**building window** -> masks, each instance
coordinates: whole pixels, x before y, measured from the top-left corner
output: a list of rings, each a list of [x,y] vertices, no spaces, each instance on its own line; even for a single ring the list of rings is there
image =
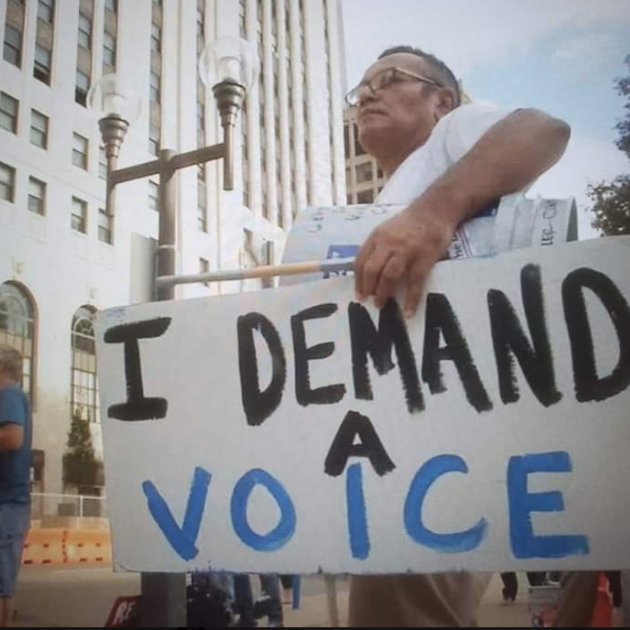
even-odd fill
[[[208,260],[200,257],[199,262],[199,273],[201,274],[205,274],[210,273],[210,264]],[[207,282],[203,282],[204,286],[209,287],[211,283]]]
[[[152,71],[150,79],[150,102],[159,105],[161,101],[161,77]]]
[[[158,155],[160,149],[161,139],[161,130],[162,114],[160,105],[162,100],[161,95],[162,81],[161,83],[162,64],[163,16],[162,5],[155,2],[153,4],[151,27],[151,46],[150,69],[150,124],[149,147],[151,154]]]
[[[87,222],[88,206],[87,202],[78,199],[74,197],[72,199],[72,206],[71,225],[72,229],[83,234],[87,234]]]
[[[51,62],[52,56],[51,51],[37,43],[35,53],[34,77],[47,85],[50,85],[51,75]]]
[[[152,123],[150,125],[149,150],[152,155],[157,156],[159,152],[159,130],[157,126]]]
[[[373,190],[368,190],[362,192],[357,195],[357,200],[359,204],[370,204],[374,203],[375,197]]]
[[[22,33],[7,23],[5,30],[5,35],[3,51],[4,60],[13,65],[19,68],[21,67],[22,47]]]
[[[103,74],[115,73],[117,65],[117,46],[118,24],[118,17],[117,13],[118,7],[116,1],[107,1],[105,8],[105,21],[103,37]]]
[[[149,209],[159,212],[159,184],[153,181],[149,181]]]
[[[99,208],[99,214],[98,237],[101,242],[111,245],[113,242],[113,216],[104,208]]]
[[[86,306],[77,311],[72,322],[72,363],[71,386],[71,416],[92,423],[100,423],[99,395],[98,390],[96,352],[94,325],[95,312]]]
[[[205,0],[198,0],[197,15],[197,38],[198,44],[202,42],[205,38]]]
[[[31,116],[31,123],[30,138],[31,144],[43,149],[48,149],[49,118],[48,117],[32,109]]]
[[[198,219],[198,228],[200,232],[207,232],[208,216],[207,208],[208,208],[207,188],[205,172],[205,168],[204,165],[200,165],[198,171],[198,211],[197,215]]]
[[[357,166],[356,169],[357,184],[370,182],[374,179],[373,172],[372,162],[368,162]]]
[[[350,148],[351,144],[350,137],[350,124],[344,124],[344,148],[346,160],[351,159],[351,153]]]
[[[87,51],[91,51],[92,43],[92,26],[91,19],[80,12],[79,17],[79,26],[78,43],[79,47]]]
[[[108,163],[106,151],[105,147],[101,146],[99,149],[99,177],[106,181],[108,177]]]
[[[358,127],[355,127],[355,156],[359,157],[360,156],[365,155],[367,154],[365,150],[360,143],[359,138]]]
[[[14,134],[17,134],[18,125],[19,101],[4,93],[0,93],[0,127]]]
[[[52,24],[54,17],[54,0],[38,0],[38,19],[39,19],[48,24]]]
[[[160,54],[162,51],[161,32],[161,28],[159,24],[153,23],[151,33],[151,48],[152,52]]]
[[[199,147],[204,147],[206,144],[206,135],[205,112],[205,103],[197,101],[197,139]]]
[[[116,68],[116,38],[109,33],[105,32],[103,38],[103,64],[108,67],[112,68]]]
[[[29,179],[28,208],[30,211],[41,216],[45,216],[46,204],[46,183],[43,182],[31,176]]]
[[[15,179],[16,173],[15,169],[5,164],[0,163],[0,201],[6,201],[13,204],[15,200]]]
[[[77,70],[76,78],[75,97],[76,102],[84,107],[87,107],[87,99],[90,87],[90,83],[91,81],[89,76],[81,71]]]
[[[22,388],[33,405],[35,325],[35,309],[32,301],[28,294],[17,285],[10,283],[6,283],[0,286],[0,343],[5,344],[19,351],[23,357],[23,371]]]
[[[88,170],[88,160],[89,140],[75,133],[73,136],[72,163],[76,166],[84,170]]]

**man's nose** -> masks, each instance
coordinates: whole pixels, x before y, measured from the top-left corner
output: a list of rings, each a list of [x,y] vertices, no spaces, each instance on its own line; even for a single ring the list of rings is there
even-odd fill
[[[368,85],[360,86],[357,96],[359,106],[362,106],[368,103],[370,103],[376,100],[376,94]]]

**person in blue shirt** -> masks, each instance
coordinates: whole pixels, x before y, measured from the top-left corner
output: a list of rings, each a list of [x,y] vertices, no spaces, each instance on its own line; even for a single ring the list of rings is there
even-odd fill
[[[32,422],[28,399],[19,384],[22,379],[22,368],[23,362],[21,354],[11,347],[0,345],[0,628],[11,627],[13,620],[13,599],[16,587],[24,543],[30,524],[30,478],[32,431]]]

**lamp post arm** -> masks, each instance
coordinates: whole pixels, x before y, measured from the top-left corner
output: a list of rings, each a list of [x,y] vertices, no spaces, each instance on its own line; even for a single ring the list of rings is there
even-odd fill
[[[171,166],[174,170],[178,170],[192,166],[207,163],[225,158],[225,143],[220,143],[214,145],[174,156],[171,161]]]
[[[124,183],[160,174],[162,160],[153,160],[153,161],[114,171],[112,174],[112,182],[114,186]]]
[[[173,154],[169,161],[170,168],[175,171],[192,166],[222,159],[226,156],[225,143],[220,143],[208,147],[177,155]],[[159,159],[134,166],[118,170],[113,169],[111,176],[113,186],[143,178],[160,175],[163,161]]]

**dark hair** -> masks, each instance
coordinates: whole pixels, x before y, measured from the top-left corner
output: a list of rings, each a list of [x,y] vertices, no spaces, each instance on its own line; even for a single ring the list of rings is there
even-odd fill
[[[436,80],[444,86],[452,89],[455,96],[455,108],[461,104],[461,93],[459,84],[450,68],[442,61],[433,55],[411,46],[396,46],[386,50],[377,58],[380,60],[386,57],[397,54],[411,54],[419,57],[423,59],[429,64],[436,74]]]

